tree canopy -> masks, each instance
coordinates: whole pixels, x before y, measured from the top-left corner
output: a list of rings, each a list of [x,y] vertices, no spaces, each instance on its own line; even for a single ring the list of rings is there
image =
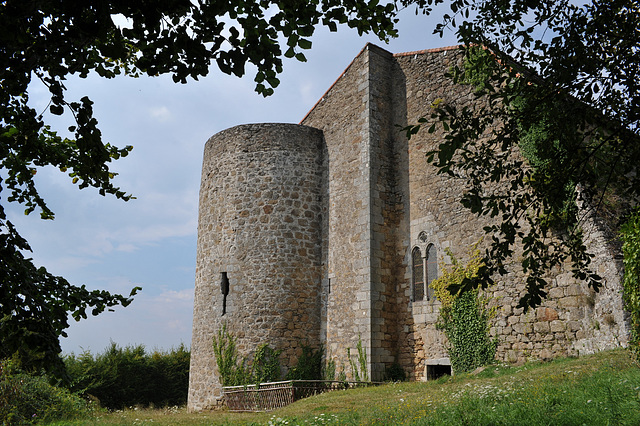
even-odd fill
[[[473,110],[440,103],[418,123],[407,128],[409,136],[428,124],[428,132],[442,126],[446,135],[439,148],[427,155],[439,172],[458,177],[467,184],[462,203],[475,214],[498,217],[497,224],[484,229],[492,243],[484,254],[485,266],[476,279],[467,280],[453,291],[489,285],[496,273],[507,274],[506,264],[518,244],[524,249],[519,263],[528,277],[519,305],[526,308],[538,306],[547,293],[546,273],[567,261],[571,261],[574,277],[587,281],[597,291],[602,280],[590,266],[592,257],[584,245],[579,211],[575,202],[585,200],[603,216],[608,217],[611,228],[616,229],[628,218],[640,198],[640,184],[637,167],[640,162],[640,79],[640,6],[636,0],[595,0],[583,4],[564,0],[525,0],[491,1],[454,0],[449,3],[450,11],[436,29],[436,33],[454,30],[465,51],[465,66],[454,70],[451,76],[455,83],[474,85],[476,96],[486,99]],[[417,9],[427,13],[443,0],[403,1],[405,5],[417,4]],[[524,156],[512,155],[515,148]],[[499,190],[493,189],[498,182],[502,183]]]
[[[314,29],[322,24],[335,31],[340,23],[356,29],[360,34],[370,32],[385,40],[395,35],[396,12],[406,6],[428,15],[441,3],[450,8],[434,32],[455,31],[466,52],[466,65],[451,75],[455,82],[476,84],[476,94],[489,100],[473,112],[441,103],[407,132],[414,133],[424,124],[445,129],[445,137],[439,148],[428,155],[439,172],[459,177],[469,184],[462,203],[478,215],[499,216],[499,224],[485,230],[493,239],[478,280],[464,282],[462,288],[488,284],[495,273],[506,273],[505,264],[519,242],[525,247],[520,266],[530,275],[520,305],[527,307],[538,305],[546,294],[544,272],[571,258],[577,278],[587,278],[596,289],[600,278],[589,268],[590,258],[582,242],[575,204],[576,186],[598,206],[607,202],[623,220],[630,206],[640,198],[638,133],[639,105],[640,10],[636,0],[595,0],[581,5],[567,0],[397,0],[384,4],[363,0],[148,0],[133,2],[126,0],[3,0],[0,4],[0,196],[4,202],[22,203],[26,214],[36,212],[46,220],[54,217],[32,180],[40,167],[52,166],[69,175],[71,183],[128,201],[132,196],[114,185],[109,163],[127,155],[132,147],[119,148],[103,140],[89,98],[67,100],[64,80],[73,74],[84,78],[92,72],[104,77],[170,74],[177,83],[206,76],[214,65],[225,73],[243,76],[248,63],[256,66],[256,90],[267,97],[278,85],[284,57],[305,61],[303,50],[310,48]],[[29,368],[60,368],[58,338],[68,326],[67,313],[77,319],[85,317],[88,309],[95,315],[116,304],[127,305],[137,288],[127,297],[75,286],[37,266],[25,255],[31,248],[19,234],[0,205],[0,357],[18,354]],[[51,93],[48,111],[36,111],[29,102],[29,89],[33,79],[41,81]],[[46,113],[73,115],[72,138],[62,137],[46,123]],[[488,192],[490,182],[507,182],[507,192]],[[524,152],[531,167],[522,167],[522,160],[510,154],[516,146]],[[549,237],[561,229],[562,242]]]
[[[89,98],[67,100],[65,81],[70,76],[86,77],[92,72],[109,79],[122,74],[134,76],[170,74],[176,83],[207,76],[213,64],[225,73],[242,76],[248,63],[256,66],[256,90],[267,97],[279,83],[277,76],[282,70],[284,57],[305,61],[303,50],[311,47],[310,37],[317,26],[324,25],[335,32],[339,23],[354,28],[360,33],[373,32],[383,39],[394,35],[394,5],[360,0],[297,0],[289,1],[259,0],[210,1],[204,0],[103,1],[5,0],[0,3],[0,195],[0,335],[0,357],[18,355],[24,368],[61,373],[59,336],[64,336],[69,314],[77,320],[86,317],[89,309],[94,316],[115,305],[128,305],[137,288],[127,297],[74,285],[39,268],[26,255],[31,249],[7,217],[4,202],[22,203],[26,215],[36,211],[44,219],[53,219],[54,215],[38,192],[33,177],[41,167],[52,166],[69,175],[71,182],[81,188],[93,187],[102,195],[111,195],[126,201],[133,197],[113,184],[114,173],[108,168],[111,162],[127,155],[131,147],[118,148],[103,139]],[[48,111],[36,111],[29,101],[29,89],[34,78],[43,83],[51,93]],[[48,113],[56,115],[71,114],[76,124],[68,129],[74,137],[62,137],[45,122]]]

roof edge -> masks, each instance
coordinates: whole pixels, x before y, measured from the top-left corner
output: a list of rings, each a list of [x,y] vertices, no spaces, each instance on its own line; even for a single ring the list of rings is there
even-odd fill
[[[302,124],[308,117],[311,113],[322,101],[349,69],[358,58],[368,49],[375,48],[384,52],[385,52],[393,57],[400,57],[423,54],[444,52],[459,49],[462,45],[457,45],[438,48],[428,49],[417,51],[413,51],[393,54],[387,50],[368,41],[365,45],[333,83],[324,93],[300,121],[298,124]]]
[[[298,124],[302,124],[311,113],[320,103],[327,95],[350,68],[357,59],[371,46],[373,46],[379,49],[384,50],[378,46],[372,43],[368,42],[365,45],[344,70],[311,108],[300,121]],[[387,53],[391,54],[390,52]]]
[[[405,52],[393,54],[394,57],[401,57],[415,55],[430,53],[436,53],[460,49],[462,45],[454,45],[450,46],[422,50]]]

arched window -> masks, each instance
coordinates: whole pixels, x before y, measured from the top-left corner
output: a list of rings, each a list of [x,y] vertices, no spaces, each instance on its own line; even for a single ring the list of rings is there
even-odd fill
[[[412,301],[420,301],[424,299],[424,265],[421,250],[417,247],[415,247],[412,252]]]
[[[437,278],[437,268],[437,253],[436,248],[432,243],[427,249],[426,264],[427,300],[434,300],[433,289],[430,288],[430,284],[433,280]]]

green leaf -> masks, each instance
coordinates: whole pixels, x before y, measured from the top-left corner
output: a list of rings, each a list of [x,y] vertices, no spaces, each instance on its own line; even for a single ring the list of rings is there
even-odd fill
[[[293,47],[289,47],[285,53],[284,54],[285,57],[290,58],[294,57],[295,55],[295,51]]]
[[[303,49],[310,49],[312,45],[312,42],[308,40],[302,38],[298,41],[298,45]]]
[[[50,110],[52,114],[57,115],[63,115],[64,111],[64,109],[63,107],[59,105],[54,104],[50,106]]]

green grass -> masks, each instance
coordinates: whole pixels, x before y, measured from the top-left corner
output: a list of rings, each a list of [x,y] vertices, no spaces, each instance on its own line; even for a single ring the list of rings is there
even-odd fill
[[[133,410],[104,414],[98,418],[74,423],[78,425],[151,424],[191,425],[208,424],[298,424],[311,425],[334,424],[359,425],[465,425],[640,425],[640,370],[625,350],[617,350],[575,359],[562,359],[547,363],[531,363],[520,367],[490,366],[478,375],[460,375],[426,383],[400,383],[371,388],[332,392],[306,399],[271,413],[231,413],[224,411],[204,413],[187,413],[185,409],[162,410]]]

